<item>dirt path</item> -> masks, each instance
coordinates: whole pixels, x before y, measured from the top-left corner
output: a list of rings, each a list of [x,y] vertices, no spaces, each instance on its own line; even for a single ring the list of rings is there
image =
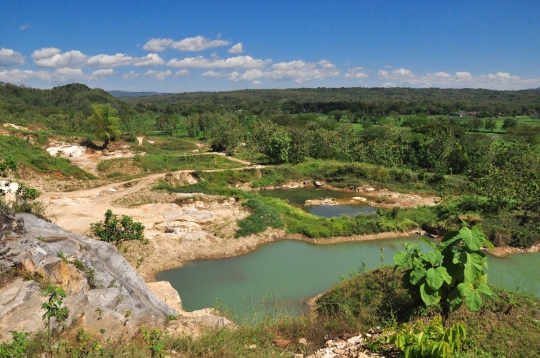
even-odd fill
[[[141,191],[150,196],[153,183],[170,175],[189,174],[194,170],[182,170],[177,172],[152,174],[141,178],[119,183],[109,184],[94,188],[68,192],[46,192],[40,197],[46,208],[46,216],[50,218],[58,225],[79,234],[86,234],[92,222],[96,222],[103,219],[104,214],[108,209],[112,209],[115,213],[129,215],[142,222],[148,222],[148,218],[153,216],[144,205],[140,207],[128,208],[115,204],[120,199]],[[252,166],[230,169],[224,169],[202,170],[202,172],[217,172],[231,170],[246,170],[256,168],[262,168],[262,166]],[[170,201],[174,201],[175,195],[169,193]],[[152,210],[156,210],[155,206]]]

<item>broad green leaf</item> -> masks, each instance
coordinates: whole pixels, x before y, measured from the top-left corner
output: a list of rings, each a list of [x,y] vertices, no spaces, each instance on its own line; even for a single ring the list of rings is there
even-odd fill
[[[430,288],[434,290],[438,290],[443,285],[444,281],[441,275],[433,268],[429,268],[426,272],[426,282],[429,286]]]
[[[480,309],[482,302],[482,300],[478,291],[474,290],[470,290],[466,292],[465,298],[465,302],[470,311],[475,312],[476,312]]]
[[[488,285],[484,283],[478,285],[477,290],[480,292],[485,294],[489,296],[493,295],[493,294]]]
[[[425,279],[426,274],[426,270],[422,267],[417,267],[411,272],[410,276],[410,280],[411,284],[416,285],[417,285],[424,281]]]
[[[449,302],[449,307],[451,312],[455,311],[461,307],[463,300],[459,290],[455,288],[448,294],[447,299],[448,304]]]
[[[448,231],[443,237],[441,241],[443,243],[448,241],[452,239],[458,235],[460,233],[457,231]]]
[[[402,251],[399,251],[395,253],[393,258],[396,265],[402,265],[402,264],[404,260],[408,255],[406,252]]]
[[[442,253],[436,250],[429,252],[429,253],[422,256],[422,259],[432,264],[433,265],[439,264],[442,260],[443,258]]]
[[[462,239],[458,236],[454,236],[454,237],[446,241],[442,241],[439,245],[440,249],[444,252],[444,251],[448,251],[449,248],[453,248],[457,246],[454,245],[456,244]]]
[[[460,255],[460,260],[464,267],[464,278],[465,282],[469,282],[473,283],[476,282],[482,272],[483,274],[483,257],[477,253],[462,252]]]
[[[466,293],[472,290],[474,290],[474,286],[471,283],[467,282],[463,282],[465,283],[460,283],[457,287],[457,289],[462,297],[465,297]]]
[[[446,268],[442,266],[436,268],[436,272],[441,276],[446,283],[450,285],[452,281],[452,278],[448,273]]]
[[[426,244],[432,248],[435,249],[437,248],[437,244],[436,246],[432,241],[425,237],[420,237],[419,239]]]
[[[448,358],[452,357],[452,351],[449,344],[447,342],[441,341],[437,341],[439,342],[434,342],[430,353],[431,353],[430,357],[445,358],[449,357]]]
[[[485,240],[483,232],[477,228],[470,229],[464,226],[459,233],[465,245],[469,250],[474,251],[478,251],[482,246]]]
[[[494,248],[493,242],[492,244],[489,240],[485,239],[483,244],[489,248],[491,249],[495,249]]]
[[[417,250],[421,251],[421,246],[417,244],[409,243],[405,243],[404,245],[406,249],[409,252],[413,252],[411,251]]]
[[[423,283],[420,287],[420,289],[421,297],[424,303],[428,306],[435,305],[439,303],[441,298],[440,293],[438,290],[433,290],[429,288],[429,286],[425,283]]]

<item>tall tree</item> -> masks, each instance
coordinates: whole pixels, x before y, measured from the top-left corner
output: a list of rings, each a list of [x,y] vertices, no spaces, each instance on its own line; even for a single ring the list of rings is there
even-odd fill
[[[116,139],[120,133],[119,127],[120,119],[117,115],[117,110],[112,107],[108,104],[96,104],[92,105],[93,113],[87,120],[96,135],[99,139],[104,141],[103,148],[107,148],[110,141]]]

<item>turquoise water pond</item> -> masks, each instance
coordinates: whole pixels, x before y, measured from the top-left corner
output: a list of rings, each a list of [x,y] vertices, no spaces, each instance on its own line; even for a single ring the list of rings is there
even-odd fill
[[[309,187],[307,188],[281,189],[259,191],[261,195],[264,196],[279,198],[288,201],[291,205],[299,207],[305,211],[314,215],[330,218],[345,215],[353,217],[359,214],[371,214],[376,212],[376,208],[368,205],[327,205],[303,206],[306,200],[320,199],[324,198],[345,199],[350,199],[358,194],[321,188],[315,188]]]
[[[188,262],[181,268],[165,271],[158,274],[156,279],[169,281],[179,293],[185,309],[189,311],[213,306],[217,298],[229,308],[241,315],[265,299],[267,306],[277,305],[291,311],[303,309],[305,300],[327,290],[343,277],[348,277],[349,272],[357,270],[364,262],[367,270],[381,265],[381,247],[383,248],[384,264],[392,264],[394,254],[404,242],[421,241],[411,238],[334,244],[330,245],[318,245],[297,241],[280,241],[264,245],[245,255],[230,258],[213,260],[200,260]],[[540,269],[540,253],[511,255],[506,258],[488,257],[490,284],[531,293],[540,297],[540,281],[536,278]]]

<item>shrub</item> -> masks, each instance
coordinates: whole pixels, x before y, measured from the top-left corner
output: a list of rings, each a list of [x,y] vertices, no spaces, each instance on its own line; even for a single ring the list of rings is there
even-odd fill
[[[145,228],[140,222],[133,221],[132,218],[126,215],[122,215],[121,221],[109,208],[105,214],[105,220],[102,222],[91,223],[91,232],[102,241],[105,241],[113,244],[117,247],[119,247],[123,241],[134,240],[143,241],[144,237],[143,233]]]

